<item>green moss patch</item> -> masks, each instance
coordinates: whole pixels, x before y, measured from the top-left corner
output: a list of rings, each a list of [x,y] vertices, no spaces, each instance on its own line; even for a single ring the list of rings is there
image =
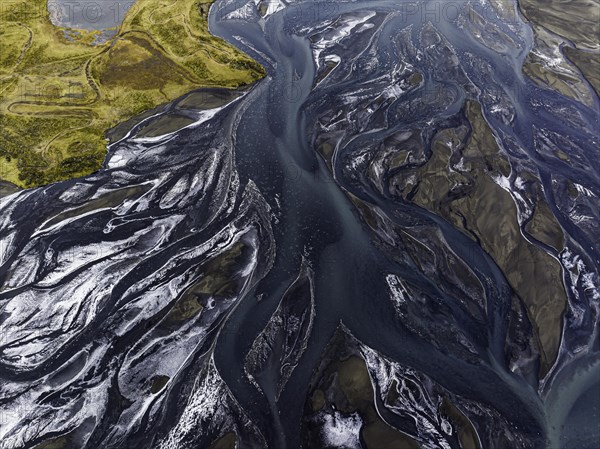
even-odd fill
[[[16,0],[4,6],[0,19],[0,39],[2,43],[0,58],[0,157],[1,164],[0,180],[10,182],[20,187],[32,187],[89,174],[100,168],[106,152],[105,131],[143,112],[175,99],[195,89],[209,86],[231,88],[246,85],[264,76],[265,70],[246,55],[208,32],[207,15],[210,4],[196,0],[139,0],[129,11],[116,35],[103,43],[98,43],[99,31],[65,29],[54,26],[50,21],[46,0]]]

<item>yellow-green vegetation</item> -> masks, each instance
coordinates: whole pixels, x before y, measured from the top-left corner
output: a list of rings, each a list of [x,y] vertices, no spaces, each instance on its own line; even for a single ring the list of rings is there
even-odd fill
[[[478,435],[473,425],[470,421],[450,400],[446,395],[442,401],[439,410],[443,416],[447,417],[450,421],[454,423],[457,429],[457,435],[463,449],[476,449],[480,448]]]
[[[544,27],[554,33],[567,38],[578,48],[593,50],[597,50],[599,46],[598,39],[600,32],[600,2],[596,0],[519,0],[518,4],[521,10],[529,20]]]
[[[419,447],[412,438],[387,424],[378,414],[373,400],[375,395],[365,360],[357,356],[352,356],[337,365],[337,386],[344,397],[339,404],[341,410],[351,413],[358,411],[364,421],[364,425],[361,431],[367,449],[411,449]]]
[[[45,223],[42,229],[46,229],[64,220],[82,215],[94,211],[98,211],[104,208],[109,208],[116,207],[122,203],[125,199],[137,199],[151,188],[147,185],[139,185],[135,186],[129,187],[114,190],[95,199],[89,201],[78,207],[61,212]]]
[[[532,22],[534,31],[538,40],[546,41],[550,40],[547,30],[555,35],[568,39],[562,50],[563,54],[578,68],[597,93],[600,94],[600,0],[519,0],[520,9],[527,19]],[[538,67],[526,67],[526,74],[539,83],[545,84],[572,98],[580,99],[577,89],[573,89],[573,83],[567,80],[566,86],[563,74],[549,68],[543,70]]]
[[[89,174],[100,167],[105,155],[106,141],[104,134],[107,129],[144,111],[174,99],[194,89],[206,86],[237,87],[248,84],[264,76],[264,70],[259,64],[224,41],[209,34],[207,20],[211,0],[139,0],[128,12],[116,35],[104,43],[96,44],[99,31],[71,30],[55,26],[50,21],[46,0],[13,0],[3,3],[0,18],[0,151],[0,178],[14,183],[21,187],[30,187]]]
[[[579,68],[595,90],[598,95],[600,95],[600,52],[590,52],[567,46],[565,46],[563,50],[564,55]]]
[[[159,375],[152,377],[150,390],[152,394],[155,394],[162,390],[166,384],[167,384],[170,379],[168,376],[160,375]]]
[[[211,297],[219,299],[230,297],[236,294],[240,289],[239,281],[236,276],[236,270],[244,256],[245,252],[249,248],[244,243],[238,241],[229,248],[208,261],[202,267],[202,275],[199,281],[193,284],[178,298],[170,312],[165,316],[165,321],[168,325],[179,324],[196,317],[203,309],[207,298]]]
[[[235,449],[237,446],[237,441],[236,434],[232,432],[228,432],[217,440],[212,444],[211,443],[210,449]]]
[[[39,444],[32,449],[78,449],[82,446],[74,442],[71,433],[65,435],[50,439]]]
[[[582,102],[585,104],[591,102],[588,99],[589,95],[582,84],[580,79],[573,74],[563,73],[557,70],[549,68],[536,54],[530,52],[523,66],[523,72],[536,83],[542,87],[547,86],[559,92],[564,95]]]

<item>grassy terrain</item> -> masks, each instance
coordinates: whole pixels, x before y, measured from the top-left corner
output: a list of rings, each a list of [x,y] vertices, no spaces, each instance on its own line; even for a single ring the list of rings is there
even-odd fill
[[[410,179],[406,171],[399,172],[394,183],[404,186],[401,196],[441,216],[468,235],[491,256],[505,275],[509,283],[526,307],[541,354],[540,378],[545,376],[555,361],[560,346],[561,326],[566,300],[560,265],[556,259],[526,239],[521,231],[517,208],[510,194],[493,179],[501,176],[508,177],[513,169],[499,148],[492,131],[485,120],[480,103],[470,101],[465,104],[464,114],[470,125],[470,135],[463,127],[441,129],[432,144],[432,154],[428,161],[414,172],[415,186],[412,181],[403,185],[403,180]],[[535,211],[524,228],[534,237],[561,251],[564,245],[564,236],[561,228],[546,202],[541,186],[535,183],[536,177],[522,171],[519,176],[531,183],[531,194],[536,204]],[[458,148],[464,144],[464,149],[454,150],[448,142],[452,143]],[[460,159],[464,168],[459,169],[454,166]]]
[[[128,12],[116,35],[105,43],[94,44],[100,32],[66,29],[54,26],[50,21],[46,0],[2,0],[0,12],[0,151],[0,178],[22,187],[32,187],[88,174],[98,169],[104,159],[106,143],[104,134],[107,129],[143,111],[174,99],[198,87],[209,86],[236,87],[250,83],[264,76],[264,69],[257,63],[222,40],[209,34],[207,20],[211,0],[139,0]]]
[[[359,415],[362,422],[360,429],[361,447],[368,449],[419,449],[419,444],[410,436],[394,428],[381,418],[377,410],[377,405],[374,399],[380,394],[379,390],[375,393],[366,362],[360,354],[356,344],[346,333],[338,329],[324,352],[314,372],[304,411],[302,427],[302,436],[305,447],[333,447],[325,443],[324,436],[329,429],[322,424],[323,420],[314,418],[325,415],[333,416],[336,412],[346,416]],[[385,405],[399,407],[396,384],[394,380],[384,401]],[[392,387],[396,392],[394,397]]]
[[[566,39],[570,42],[562,48],[563,55],[578,68],[596,92],[600,96],[600,0],[519,0],[519,6],[524,15],[532,24],[538,38],[542,37],[540,32],[542,28]],[[549,69],[540,68],[540,65],[530,61],[529,66],[525,68],[525,73],[537,81],[563,93],[577,99],[570,88],[566,86],[564,76]]]

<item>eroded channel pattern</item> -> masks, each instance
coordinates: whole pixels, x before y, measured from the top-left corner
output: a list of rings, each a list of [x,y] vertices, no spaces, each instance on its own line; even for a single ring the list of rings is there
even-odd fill
[[[599,438],[597,400],[600,393],[597,325],[600,297],[598,99],[579,70],[569,67],[579,94],[546,88],[522,71],[534,48],[533,33],[512,1],[474,2],[444,14],[438,2],[219,2],[213,7],[210,29],[263,63],[270,75],[251,89],[232,96],[210,90],[177,102],[134,128],[110,147],[103,171],[83,179],[3,197],[0,233],[2,290],[0,294],[0,448],[231,448],[593,448]]]

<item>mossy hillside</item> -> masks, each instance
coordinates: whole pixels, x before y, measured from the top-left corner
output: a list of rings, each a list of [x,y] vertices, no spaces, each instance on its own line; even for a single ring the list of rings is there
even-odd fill
[[[600,12],[598,1],[578,0],[519,0],[518,5],[522,13],[532,24],[537,37],[542,39],[544,34],[543,29],[568,40],[561,50],[564,56],[577,67],[596,92],[600,96]],[[531,66],[535,61],[535,56],[530,55],[524,68],[526,74],[539,83],[544,84],[566,95],[579,99],[572,88],[572,81],[566,79],[559,73],[547,67],[543,70],[539,67]]]
[[[56,27],[50,22],[46,0],[15,0],[2,3],[0,13],[0,178],[14,183],[21,187],[32,187],[88,174],[100,168],[106,152],[105,131],[117,124],[199,87],[216,86],[231,88],[250,83],[264,76],[264,69],[246,55],[208,32],[207,15],[210,3],[196,0],[139,0],[128,12],[116,35],[104,43],[96,44],[99,31],[73,30]]]
[[[505,275],[509,283],[526,307],[541,354],[540,378],[544,377],[553,365],[559,351],[562,321],[566,300],[560,265],[555,258],[531,242],[523,235],[519,221],[517,207],[510,193],[496,181],[502,177],[508,177],[513,169],[499,148],[492,131],[484,116],[481,104],[470,101],[465,104],[464,113],[470,127],[470,132],[461,127],[440,130],[432,143],[432,154],[428,161],[415,172],[416,184],[410,183],[403,184],[407,176],[405,171],[397,172],[391,184],[403,197],[441,216],[475,240],[494,260]],[[532,192],[537,203],[534,214],[526,225],[526,231],[536,238],[561,251],[564,244],[563,232],[546,202],[540,185],[536,185]],[[461,160],[463,169],[456,165]]]

